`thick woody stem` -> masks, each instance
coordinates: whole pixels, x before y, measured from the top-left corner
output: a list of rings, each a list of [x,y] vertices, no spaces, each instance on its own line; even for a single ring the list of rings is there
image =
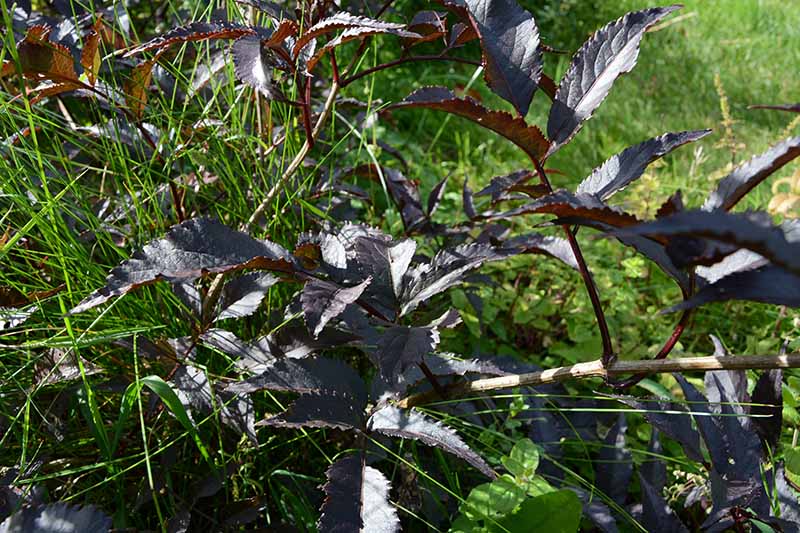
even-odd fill
[[[705,372],[723,370],[760,370],[794,368],[800,368],[800,354],[789,355],[712,356],[654,360],[626,361],[618,360],[606,365],[599,359],[594,361],[529,373],[517,374],[458,383],[445,388],[448,398],[523,386],[533,386],[576,379],[599,378],[606,380],[610,377],[628,374],[637,374],[648,375],[675,372]],[[397,405],[403,409],[440,400],[441,396],[436,390],[409,396],[398,401]]]

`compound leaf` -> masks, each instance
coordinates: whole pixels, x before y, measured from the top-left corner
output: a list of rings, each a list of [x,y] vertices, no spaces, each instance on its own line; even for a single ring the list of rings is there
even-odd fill
[[[608,94],[613,83],[619,75],[629,72],[635,65],[638,55],[640,42],[647,29],[680,6],[674,6],[654,8],[629,13],[599,30],[587,40],[573,58],[570,67],[560,82],[548,119],[547,131],[552,143],[547,154],[552,153],[565,144],[579,131],[585,121],[589,119]]]

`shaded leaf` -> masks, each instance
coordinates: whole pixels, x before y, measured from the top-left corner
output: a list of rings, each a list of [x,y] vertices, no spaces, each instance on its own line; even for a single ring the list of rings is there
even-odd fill
[[[482,51],[485,79],[492,91],[513,105],[522,118],[527,114],[534,92],[538,86],[542,71],[542,54],[540,46],[539,32],[532,15],[514,0],[455,0],[453,4],[463,6],[468,9],[470,21],[480,40]]]
[[[518,186],[523,184],[531,179],[536,174],[527,170],[519,170],[510,174],[492,178],[489,185],[480,190],[475,196],[491,195],[493,204],[502,201],[516,198],[510,197],[510,192],[514,190]]]
[[[67,351],[57,348],[53,348],[46,351],[36,362],[34,369],[33,384],[37,387],[56,384],[81,379],[82,376],[80,368],[76,361],[76,354],[71,351]],[[101,373],[103,369],[80,356],[85,376],[89,376]]]
[[[439,422],[413,409],[407,410],[402,410],[394,406],[387,406],[373,413],[369,421],[369,429],[388,435],[402,438],[418,440],[427,445],[440,448],[466,461],[489,477],[494,478],[495,474],[486,462],[476,453],[467,446],[456,433]]]
[[[672,195],[660,206],[655,215],[656,218],[662,218],[683,210],[684,210],[684,207],[681,190],[678,190]]]
[[[0,524],[0,533],[34,532],[43,533],[71,533],[75,532],[88,533],[108,533],[112,526],[111,518],[92,506],[80,507],[59,502],[57,503],[24,509],[12,515]]]
[[[476,218],[477,216],[474,204],[473,194],[471,189],[469,187],[466,178],[463,185],[462,194],[462,200],[464,212],[468,219],[472,220]]]
[[[80,313],[141,286],[153,283],[159,280],[176,281],[192,280],[209,273],[222,273],[248,268],[257,268],[290,272],[292,268],[292,260],[288,252],[280,246],[269,241],[256,240],[245,233],[233,230],[213,219],[201,218],[186,221],[171,228],[163,238],[152,241],[135,253],[131,259],[123,262],[111,271],[104,287],[91,294],[69,312],[73,314]]]
[[[766,404],[752,406],[750,410],[751,415],[757,415],[751,421],[763,442],[767,444],[770,450],[776,450],[780,439],[783,420],[782,371],[778,369],[764,371],[756,383],[751,400],[755,404]]]
[[[201,416],[209,414],[215,410],[215,402],[222,422],[235,430],[240,434],[246,434],[252,442],[257,443],[254,425],[255,421],[252,401],[248,398],[226,398],[220,394],[214,399],[210,383],[204,371],[189,364],[184,364],[175,373],[170,381],[180,401],[185,407],[190,418],[195,425],[199,422]]]
[[[696,210],[676,213],[670,216],[620,231],[618,235],[646,235],[666,243],[677,237],[686,237],[694,239],[694,249],[675,250],[682,252],[681,262],[686,265],[696,264],[707,260],[708,257],[719,260],[721,254],[728,255],[738,248],[746,248],[761,255],[776,265],[781,266],[795,273],[800,273],[800,241],[796,242],[790,226],[778,227],[772,225],[770,217],[759,213],[733,214],[722,211],[703,211]],[[718,243],[731,245],[727,248],[721,248]]]
[[[582,503],[574,492],[566,489],[547,493],[525,500],[516,511],[500,520],[500,524],[509,531],[521,531],[520,526],[524,523],[523,530],[528,531],[539,531],[551,533],[574,533],[580,529]]]
[[[667,533],[688,533],[689,530],[684,526],[669,506],[656,488],[640,474],[639,479],[642,495],[642,515],[641,522],[647,531],[657,531]]]
[[[573,58],[569,68],[560,83],[549,115],[547,131],[552,143],[547,154],[552,153],[565,144],[579,131],[584,121],[591,117],[594,112],[608,94],[613,83],[619,75],[629,72],[635,65],[638,55],[640,42],[647,29],[680,6],[653,8],[629,13],[597,31],[585,42]]]
[[[92,28],[89,34],[84,38],[83,45],[81,52],[80,63],[83,69],[84,74],[86,75],[90,85],[94,85],[96,79],[100,69],[102,56],[100,48],[103,23],[102,18],[98,18]]]
[[[316,338],[328,322],[343,312],[346,306],[352,304],[359,298],[371,281],[370,277],[358,285],[345,288],[323,280],[313,279],[305,284],[300,298],[306,323]]]
[[[301,395],[285,412],[262,421],[256,424],[290,428],[313,427],[327,427],[345,430],[362,429],[364,421],[364,404],[359,402],[353,397],[347,394],[331,391],[327,391],[321,394],[314,393]]]
[[[536,126],[529,126],[521,117],[515,117],[505,112],[490,110],[472,98],[459,98],[451,91],[442,87],[426,87],[413,92],[394,107],[424,107],[443,111],[457,115],[472,121],[499,134],[517,145],[530,156],[540,160],[545,153],[549,145],[547,140]]]
[[[428,218],[435,212],[444,194],[446,185],[449,178],[449,174],[435,185],[428,196],[427,211]]]
[[[633,472],[632,454],[626,448],[625,435],[627,428],[624,414],[620,413],[615,424],[610,429],[597,456],[595,482],[597,488],[607,495],[619,505],[624,506]]]
[[[636,410],[641,411],[646,420],[660,432],[676,441],[681,445],[686,456],[693,461],[703,462],[704,459],[700,445],[700,435],[692,426],[690,416],[685,407],[681,404],[664,400],[655,400],[641,401],[636,398],[628,396],[612,396],[617,400]]]
[[[665,134],[628,148],[608,159],[577,186],[577,193],[593,194],[604,200],[621,190],[641,176],[647,167],[654,161],[681,146],[702,138],[709,134],[712,130],[700,130]]]
[[[225,390],[231,393],[240,394],[247,394],[261,390],[269,390],[302,393],[322,393],[326,391],[338,391],[346,393],[362,403],[366,401],[366,391],[363,382],[358,374],[349,366],[337,360],[322,357],[313,359],[281,359],[277,361],[260,374],[243,381],[232,383]]]
[[[374,533],[393,533],[400,530],[400,525],[396,510],[389,502],[390,483],[378,470],[365,465],[363,457],[350,455],[340,459],[331,465],[326,473],[327,482],[323,487],[326,496],[320,511],[321,515],[317,525],[320,533],[350,533],[355,532]]]
[[[373,356],[381,374],[384,378],[393,381],[396,376],[404,372],[409,366],[422,362],[424,356],[433,351],[439,341],[439,334],[437,328],[431,328],[400,326],[393,326],[386,329],[377,340],[377,345]]]
[[[716,189],[709,196],[701,208],[707,211],[719,209],[727,211],[734,207],[746,194],[772,174],[800,155],[800,137],[795,137],[783,141],[775,145],[762,154],[754,157],[739,166],[719,182]]]
[[[266,337],[257,339],[251,342],[244,342],[231,332],[213,327],[201,335],[197,341],[202,344],[216,349],[237,359],[235,364],[238,368],[256,372],[262,372],[276,361],[276,357],[280,354],[270,339]]]
[[[175,28],[151,40],[130,49],[123,56],[128,57],[144,52],[154,50],[162,50],[175,44],[217,39],[237,39],[245,35],[252,35],[256,33],[255,29],[236,23],[217,21],[210,22],[193,22],[185,26]]]
[[[280,278],[268,273],[250,273],[231,280],[226,283],[222,292],[220,309],[214,321],[232,318],[241,318],[252,315],[259,307],[270,287],[278,282]]]
[[[153,68],[156,63],[155,59],[141,63],[131,70],[129,77],[125,81],[123,87],[126,105],[130,110],[133,116],[138,119],[142,117],[147,101],[147,93],[152,77]]]

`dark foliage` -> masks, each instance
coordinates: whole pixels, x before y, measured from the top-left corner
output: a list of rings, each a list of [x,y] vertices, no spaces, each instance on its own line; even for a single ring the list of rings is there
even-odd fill
[[[27,3],[13,13],[16,60],[3,61],[0,78],[18,76],[32,104],[44,104],[57,95],[91,99],[111,115],[77,129],[91,137],[126,145],[136,162],[162,164],[160,174],[174,170],[158,140],[176,136],[144,121],[151,109],[147,95],[157,89],[177,95],[176,79],[159,65],[175,45],[212,41],[232,41],[214,49],[215,64],[199,75],[186,102],[232,61],[237,80],[283,110],[298,109],[297,130],[273,132],[271,151],[296,135],[302,148],[260,206],[256,199],[252,221],[238,230],[218,220],[182,212],[183,198],[171,198],[178,223],[110,271],[106,284],[73,307],[69,314],[81,313],[156,281],[170,282],[189,334],[156,342],[139,338],[121,343],[151,363],[171,362],[159,400],[186,409],[179,418],[190,434],[205,417],[216,416],[227,431],[258,444],[257,427],[324,428],[320,435],[342,438],[344,454],[327,469],[319,531],[396,531],[401,527],[389,478],[372,466],[373,444],[406,438],[446,452],[493,479],[498,474],[454,430],[421,409],[402,409],[393,402],[411,393],[431,390],[442,396],[464,376],[501,375],[538,370],[490,357],[460,359],[438,352],[442,329],[459,327],[461,317],[443,294],[455,286],[482,282],[472,274],[487,263],[529,253],[545,254],[578,271],[586,285],[604,343],[603,363],[614,356],[599,294],[572,227],[585,227],[613,237],[655,263],[680,287],[683,299],[670,309],[689,312],[703,304],[737,299],[800,307],[800,227],[794,220],[777,226],[765,212],[729,213],[752,189],[800,155],[800,138],[787,139],[732,170],[699,209],[685,208],[680,192],[665,200],[654,220],[643,221],[607,200],[642,176],[650,164],[683,145],[704,138],[709,130],[667,133],[623,150],[600,165],[572,191],[553,187],[543,161],[569,143],[605,99],[617,77],[633,70],[644,34],[680,6],[659,7],[629,13],[595,32],[577,52],[558,85],[543,74],[545,46],[532,15],[513,0],[441,0],[448,12],[425,10],[411,15],[409,25],[384,20],[391,3],[375,8],[313,1],[296,10],[261,0],[245,1],[262,13],[263,26],[223,20],[192,22],[130,47],[100,14],[58,25],[37,23]],[[511,141],[530,159],[531,167],[496,178],[475,194],[463,180],[461,223],[439,224],[433,217],[443,200],[449,177],[439,180],[425,201],[402,153],[382,141],[374,142],[401,163],[402,171],[376,160],[366,166],[334,159],[339,123],[327,129],[330,112],[370,106],[337,93],[360,78],[410,61],[445,60],[478,64],[465,56],[479,49],[488,88],[514,108],[512,115],[445,87],[421,87],[388,109],[425,108],[463,117]],[[745,371],[707,373],[703,395],[683,375],[674,375],[688,403],[623,396],[608,397],[641,412],[654,429],[649,448],[651,458],[661,453],[660,434],[674,442],[706,472],[704,529],[718,531],[759,521],[783,531],[797,531],[798,503],[782,466],[768,460],[778,447],[782,425],[782,373],[763,372],[749,396]],[[564,387],[527,390],[534,415],[522,415],[528,433],[547,453],[541,464],[554,485],[574,489],[556,465],[566,459],[562,444],[569,438],[596,443],[594,485],[608,497],[606,505],[577,488],[585,516],[603,531],[616,531],[621,509],[628,509],[648,530],[687,531],[682,518],[665,500],[666,465],[655,459],[641,465],[635,474],[625,415],[604,416],[597,400],[572,400]],[[0,485],[4,501],[2,531],[106,531],[111,519],[94,509],[44,503],[37,492],[23,497],[14,485],[17,471]],[[373,200],[360,180],[378,182],[400,215],[406,237],[399,240],[377,228],[350,222]],[[80,355],[53,352],[41,359],[51,371],[36,370],[36,387],[48,387],[101,373]],[[280,231],[263,240],[247,232],[267,213],[275,218],[302,208],[303,230],[292,253]],[[390,35],[403,54],[395,61],[358,72],[368,38]],[[11,296],[0,307],[0,330],[15,328],[36,312],[35,299]],[[550,97],[547,135],[525,119],[539,87]],[[262,390],[288,396],[288,407],[255,423]],[[312,148],[331,168],[310,185],[292,172],[313,165]],[[225,387],[198,356],[205,350],[226,355]],[[290,300],[282,316],[260,317],[257,312],[265,298],[273,293]],[[446,407],[481,428],[486,420],[467,402]],[[244,341],[217,322],[246,319],[254,338]],[[137,237],[117,229],[126,215],[109,213],[104,222],[128,243]],[[686,327],[683,319],[656,357],[668,357]],[[192,523],[194,501],[170,522],[177,530]],[[530,228],[560,224],[566,239]],[[350,66],[337,63],[350,41]],[[9,148],[31,133],[21,130],[7,142]],[[797,112],[796,105],[758,107]],[[438,48],[436,55],[412,55],[425,48]],[[730,357],[718,341],[717,358]],[[252,201],[260,189],[251,187],[245,196]],[[75,147],[75,155],[87,156],[88,147]],[[136,204],[130,192],[118,203]],[[767,478],[775,487],[775,498],[765,487]],[[782,517],[777,518],[772,500],[778,500]],[[286,210],[268,212],[279,202]],[[371,120],[362,112],[356,124]]]

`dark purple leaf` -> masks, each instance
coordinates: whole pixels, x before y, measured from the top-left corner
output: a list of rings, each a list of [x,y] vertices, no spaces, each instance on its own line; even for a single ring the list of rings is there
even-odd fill
[[[312,71],[317,62],[329,51],[349,41],[379,34],[390,35],[406,39],[419,39],[421,35],[406,30],[403,24],[392,23],[349,14],[345,12],[339,12],[319,22],[307,30],[296,42],[293,49],[293,53],[296,58],[301,55],[307,43],[319,36],[340,29],[345,29],[339,35],[329,41],[308,59],[306,63],[306,72]]]
[[[232,398],[230,394],[219,394],[214,397],[211,387],[205,372],[191,365],[184,364],[174,374],[171,381],[176,394],[188,412],[190,418],[195,425],[199,422],[199,417],[218,410],[221,421],[239,433],[247,435],[251,442],[258,444],[254,425],[254,413],[252,400],[246,397]]]
[[[199,337],[198,342],[206,346],[211,347],[236,358],[236,367],[253,372],[262,372],[276,361],[276,357],[280,355],[268,338],[264,337],[250,342],[244,342],[231,332],[213,327]]]
[[[786,111],[800,113],[800,104],[761,104],[755,105],[748,106],[748,109],[764,109]]]
[[[416,251],[416,243],[410,239],[395,241],[366,237],[361,237],[356,239],[352,250],[359,274],[360,279],[371,277],[372,282],[367,288],[362,298],[371,306],[379,311],[388,319],[392,320],[397,316],[398,302],[404,288],[404,276],[407,271]]]
[[[787,482],[784,464],[780,463],[775,466],[775,491],[779,504],[781,518],[788,520],[795,523],[800,523],[800,502],[798,502],[798,493]]]
[[[447,35],[446,20],[446,13],[429,10],[417,12],[407,26],[407,30],[419,34],[421,37],[417,39],[409,40],[407,44],[408,46],[434,40],[443,37]]]
[[[595,483],[598,489],[608,496],[619,505],[624,506],[633,472],[633,465],[630,451],[626,449],[625,435],[627,428],[624,414],[620,413],[616,422],[610,429],[596,458]]]
[[[642,495],[642,515],[641,524],[648,531],[657,531],[667,533],[688,533],[689,530],[684,526],[663,498],[659,490],[648,482],[645,477],[640,475],[639,478]]]
[[[648,454],[644,461],[639,468],[639,473],[656,491],[660,492],[666,486],[667,478],[666,464],[658,457],[663,455],[663,449],[661,445],[659,433],[658,429],[654,427],[651,431],[650,442],[648,446]]]
[[[656,429],[679,443],[682,447],[687,457],[694,461],[703,462],[704,458],[701,450],[699,433],[692,427],[691,418],[685,407],[681,404],[664,400],[642,401],[636,398],[628,396],[612,396],[617,400],[636,410],[641,411],[646,420]]]
[[[566,487],[577,495],[583,506],[583,512],[594,524],[602,533],[619,533],[614,516],[608,506],[595,496],[590,494],[582,489],[570,486]]]
[[[755,417],[750,420],[763,441],[770,450],[776,450],[780,439],[783,422],[782,413],[783,408],[782,385],[782,371],[778,369],[764,371],[757,382],[752,394],[751,401],[755,404],[765,404],[752,406],[749,413]]]
[[[154,50],[162,50],[175,44],[216,39],[237,39],[246,35],[254,35],[257,30],[240,24],[228,22],[214,21],[210,22],[194,22],[182,27],[175,28],[149,41],[130,49],[125,53],[124,58],[144,52]]]
[[[331,465],[326,473],[327,482],[323,487],[326,496],[320,511],[321,515],[318,524],[319,533],[394,533],[400,530],[400,523],[395,509],[389,502],[390,483],[378,470],[365,465],[364,457],[351,455],[340,459]]]
[[[26,309],[23,309],[0,307],[0,332],[21,326],[38,310],[38,306],[32,306]]]
[[[371,281],[371,277],[356,286],[344,288],[332,283],[318,279],[312,279],[305,284],[300,298],[306,323],[316,338],[322,330],[330,320],[337,317],[344,311],[345,307],[355,302],[359,298]]]
[[[26,533],[30,532],[51,533],[71,533],[75,532],[88,533],[108,533],[112,526],[112,518],[92,506],[80,507],[59,502],[52,504],[44,505],[24,509],[10,516],[0,524],[0,533]]]
[[[407,410],[402,410],[394,406],[387,406],[374,413],[369,420],[369,430],[396,437],[418,440],[427,445],[440,448],[468,462],[489,477],[494,478],[495,474],[486,462],[463,442],[455,431],[413,409]]]
[[[258,426],[266,425],[279,427],[292,428],[311,427],[316,428],[325,427],[345,430],[362,429],[364,422],[364,404],[359,402],[353,397],[349,395],[332,391],[327,391],[321,394],[304,394],[294,401],[285,412],[257,423]]]
[[[474,204],[473,193],[469,187],[466,178],[463,185],[462,193],[462,197],[463,207],[465,214],[469,220],[475,219],[477,215]]]
[[[771,225],[769,216],[760,213],[732,214],[721,211],[702,211],[697,210],[676,213],[670,216],[620,231],[620,235],[644,235],[659,239],[664,242],[676,237],[685,237],[694,239],[697,247],[682,259],[686,264],[694,264],[704,260],[710,256],[717,260],[720,254],[729,255],[737,248],[746,248],[763,256],[775,264],[795,273],[800,273],[800,241],[795,241],[796,237],[789,226],[779,227]],[[724,250],[712,241],[730,246]]]
[[[629,72],[634,66],[638,57],[639,45],[646,30],[680,6],[675,5],[632,12],[600,29],[587,40],[573,58],[570,66],[560,83],[549,116],[547,130],[552,143],[547,154],[552,153],[565,144],[579,131],[585,120],[589,119],[608,94],[614,81],[619,75]]]
[[[549,255],[561,261],[577,271],[578,267],[576,258],[568,241],[562,238],[544,235],[540,233],[533,232],[512,238],[504,242],[504,248],[518,249],[520,253],[540,253]]]
[[[621,190],[641,176],[647,167],[654,161],[681,146],[702,138],[709,134],[712,130],[701,130],[697,131],[687,131],[676,133],[667,133],[626,149],[607,160],[578,185],[577,193],[593,194],[604,200]]]
[[[681,190],[678,190],[672,195],[660,206],[655,215],[656,218],[662,218],[677,212],[684,210],[684,207]]]
[[[710,283],[714,283],[731,274],[755,269],[768,264],[767,260],[758,254],[746,249],[741,249],[727,256],[720,262],[710,266],[699,266],[694,270],[701,281],[701,286]]]
[[[513,116],[505,112],[489,110],[471,97],[459,98],[450,90],[442,87],[426,87],[415,91],[394,107],[424,107],[443,111],[463,117],[497,133],[514,143],[529,155],[540,160],[547,150],[549,145],[547,140],[536,126],[529,126],[522,118]]]
[[[326,358],[317,358],[313,359],[280,359],[260,374],[249,379],[231,384],[224,390],[228,392],[238,394],[247,394],[261,390],[269,390],[302,393],[322,393],[328,391],[335,391],[344,392],[353,397],[359,402],[366,402],[366,393],[363,381],[351,367],[337,360]]]
[[[619,209],[608,205],[594,195],[584,194],[574,194],[566,190],[561,189],[527,204],[505,212],[493,214],[490,218],[495,219],[504,219],[510,217],[537,213],[554,215],[560,218],[569,218],[578,225],[591,225],[596,222],[602,223],[618,228],[624,228],[637,225],[641,222],[634,216]]]
[[[270,288],[278,282],[279,278],[268,273],[251,273],[232,279],[226,283],[222,292],[220,310],[214,321],[232,318],[242,318],[252,315],[257,310]]]
[[[246,35],[236,40],[231,48],[237,78],[260,93],[268,100],[274,99],[278,90],[273,84],[273,77],[272,70],[279,64],[274,51],[264,44],[260,35]]]
[[[255,268],[288,272],[292,271],[292,258],[286,250],[273,242],[256,240],[245,233],[233,230],[213,219],[201,218],[186,221],[171,228],[163,238],[150,242],[141,250],[134,253],[133,257],[112,270],[106,281],[106,285],[90,295],[70,311],[71,315],[79,313],[103,303],[112,298],[123,295],[141,286],[153,283],[159,280],[175,281],[189,281],[210,273],[222,273],[248,268]]]
[[[398,170],[387,167],[378,167],[373,164],[364,164],[348,171],[354,174],[367,177],[376,181],[381,180],[399,209],[404,226],[408,233],[427,220],[427,216],[422,206],[418,187],[407,178],[403,173]]]
[[[432,216],[441,201],[444,194],[446,185],[449,178],[449,174],[435,185],[428,196],[427,211],[428,217]]]
[[[756,269],[734,273],[703,287],[689,299],[664,311],[671,312],[702,306],[708,303],[735,300],[752,301],[776,305],[784,305],[795,308],[800,307],[800,277],[779,267],[768,265]]]
[[[701,208],[707,211],[720,209],[727,211],[734,207],[747,193],[775,172],[800,155],[800,137],[794,137],[778,143],[762,154],[754,157],[740,165],[720,181],[715,191],[711,193]]]
[[[430,263],[419,265],[408,270],[402,298],[401,315],[406,314],[416,308],[419,304],[440,293],[462,282],[468,272],[477,268],[487,261],[499,260],[507,257],[511,253],[498,250],[489,245],[481,244],[467,244],[439,251],[433,258]]]
[[[33,383],[36,387],[51,385],[81,379],[83,375],[89,376],[102,373],[103,369],[87,360],[72,350],[64,350],[56,348],[50,348],[39,357],[34,366]],[[80,357],[83,373],[77,363],[76,357]]]
[[[439,341],[439,334],[437,328],[399,326],[393,326],[386,329],[378,338],[373,357],[382,377],[394,382],[395,376],[402,373],[410,366],[422,362],[424,356],[433,351]]]
[[[502,201],[510,199],[517,199],[509,194],[515,187],[523,184],[531,179],[536,174],[527,170],[520,170],[510,174],[492,178],[489,185],[485,187],[475,195],[478,196],[491,195],[493,204]]]
[[[449,49],[461,47],[468,42],[479,38],[474,28],[470,25],[469,25],[460,22],[453,25],[449,36],[447,46]]]
[[[514,0],[452,0],[445,3],[468,9],[470,21],[480,40],[483,55],[484,75],[487,83],[492,91],[513,105],[521,117],[527,114],[534,93],[538,85],[542,72],[542,53],[540,47],[539,32],[532,15]]]

